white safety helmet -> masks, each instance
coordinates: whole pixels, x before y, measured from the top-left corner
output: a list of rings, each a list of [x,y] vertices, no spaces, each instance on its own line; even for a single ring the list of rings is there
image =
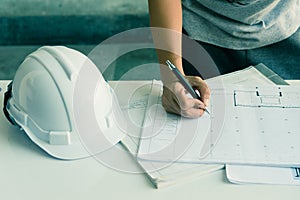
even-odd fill
[[[33,142],[54,157],[62,159],[77,159],[87,157],[108,149],[120,141],[125,134],[124,119],[117,100],[113,91],[104,79],[98,69],[88,57],[78,51],[62,46],[44,46],[27,56],[16,72],[15,76],[6,93],[4,105],[4,113],[9,120],[23,129]],[[97,79],[94,85],[87,79],[78,86],[78,80],[83,67],[88,69],[82,72],[84,77],[91,73],[91,79]],[[82,88],[88,88],[84,91],[93,91],[94,94],[89,95],[81,93],[91,97],[80,96],[77,87]],[[94,120],[97,124],[92,130],[90,125]],[[94,113],[88,113],[84,111],[93,110]],[[80,114],[82,110],[86,114]],[[89,97],[89,101],[84,99]],[[89,124],[89,128],[84,126]],[[92,115],[87,117],[88,114]]]

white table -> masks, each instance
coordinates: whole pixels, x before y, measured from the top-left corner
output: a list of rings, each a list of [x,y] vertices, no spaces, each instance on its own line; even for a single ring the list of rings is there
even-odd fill
[[[226,179],[225,171],[221,170],[201,177],[191,182],[181,184],[158,190],[154,188],[148,179],[142,174],[130,174],[114,170],[104,166],[93,158],[71,161],[65,161],[52,158],[45,153],[30,140],[26,135],[21,133],[17,128],[10,125],[1,112],[0,119],[0,199],[18,200],[21,199],[41,199],[45,200],[62,199],[86,199],[90,200],[95,199],[127,199],[132,200],[137,199],[150,200],[169,199],[177,200],[188,199],[208,199],[212,200],[227,199],[241,199],[245,200],[249,199],[280,200],[286,199],[291,200],[300,198],[300,188],[296,186],[252,185],[237,185],[229,183]],[[123,158],[127,164],[137,167],[133,159],[128,155]],[[5,89],[8,81],[0,81],[0,87]],[[1,106],[2,104],[3,89],[1,92]]]

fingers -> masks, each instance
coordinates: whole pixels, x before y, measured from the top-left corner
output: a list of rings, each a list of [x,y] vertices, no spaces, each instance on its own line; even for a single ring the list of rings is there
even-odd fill
[[[189,98],[186,93],[185,89],[180,85],[176,86],[181,89],[175,94],[179,94],[177,96],[178,104],[179,104],[181,109],[183,110],[187,110],[192,108],[201,109],[205,108],[205,107],[204,103],[197,99]]]
[[[202,116],[204,113],[204,109],[209,105],[210,95],[210,91],[208,86],[204,80],[199,77],[193,76],[185,76],[190,83],[200,94],[201,98],[200,100],[191,98],[188,97],[184,88],[179,82],[175,82],[171,83],[168,87],[164,86],[163,96],[162,99],[162,103],[166,111],[180,115],[190,118],[196,118]]]
[[[164,87],[164,89],[162,99],[162,104],[167,112],[175,113],[176,114],[181,115],[188,118],[196,118],[201,116],[204,114],[204,110],[203,110],[205,107],[204,103],[197,99],[195,99],[187,97],[185,90],[182,85],[178,82],[175,82],[171,87],[173,88]]]
[[[205,106],[209,106],[210,96],[210,90],[208,86],[204,80],[199,77],[195,76],[186,76],[186,78],[194,88],[195,89],[199,92],[201,97],[201,101],[203,102]]]

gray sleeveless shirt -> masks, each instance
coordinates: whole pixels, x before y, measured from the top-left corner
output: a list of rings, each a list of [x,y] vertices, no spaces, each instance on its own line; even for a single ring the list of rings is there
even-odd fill
[[[234,49],[251,49],[271,44],[287,38],[297,31],[300,24],[300,0],[242,0],[238,1],[230,0],[182,0],[183,12],[183,26],[191,38],[219,46]]]

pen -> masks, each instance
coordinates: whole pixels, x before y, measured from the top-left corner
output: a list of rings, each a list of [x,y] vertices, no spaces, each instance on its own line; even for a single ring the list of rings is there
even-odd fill
[[[191,95],[193,98],[201,100],[199,99],[201,99],[200,94],[196,92],[184,77],[179,71],[175,65],[173,65],[168,59],[166,62],[170,69],[175,75],[179,80],[179,81],[183,86]],[[208,108],[204,108],[202,109],[210,115],[210,112],[206,109]]]

